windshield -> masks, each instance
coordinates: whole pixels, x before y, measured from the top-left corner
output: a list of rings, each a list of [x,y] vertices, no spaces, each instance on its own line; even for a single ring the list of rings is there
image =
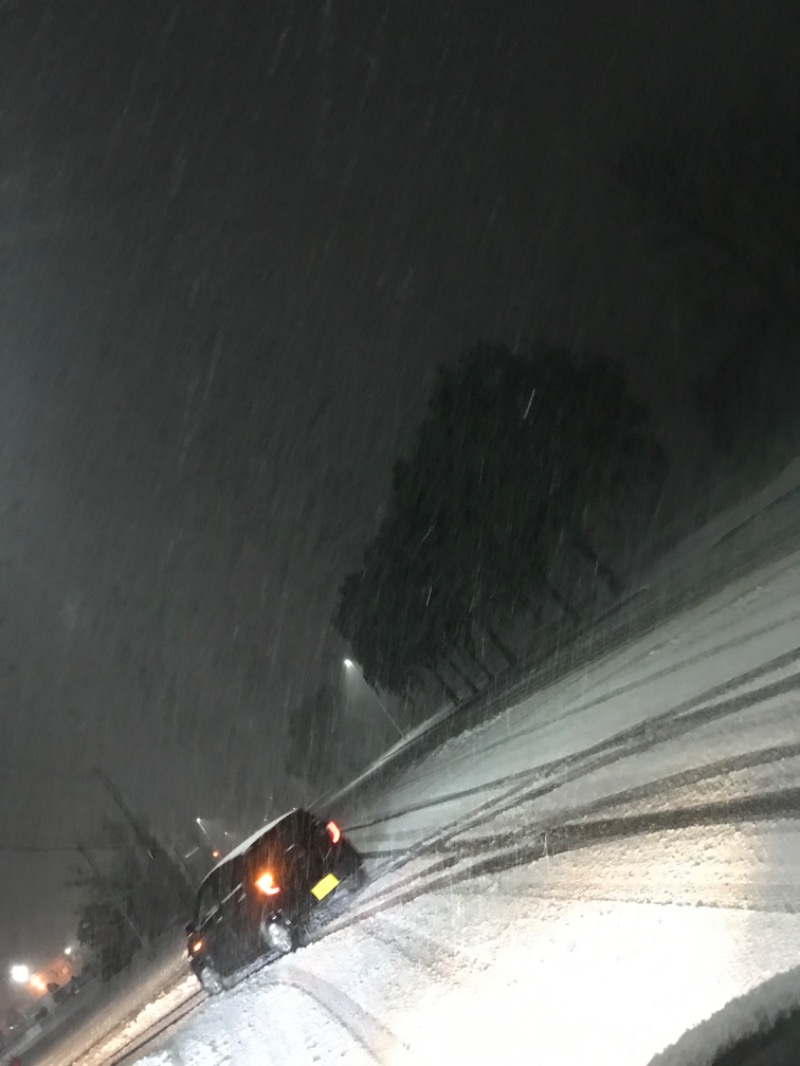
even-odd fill
[[[0,1057],[46,1066],[332,1063],[646,1066],[736,1028],[731,1019],[792,1017],[800,930],[800,13],[798,0],[69,0],[0,0]]]

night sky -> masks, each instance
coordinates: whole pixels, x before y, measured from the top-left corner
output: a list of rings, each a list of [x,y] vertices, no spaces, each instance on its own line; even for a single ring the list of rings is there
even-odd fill
[[[542,338],[609,351],[627,361],[637,393],[657,403],[658,430],[684,452],[697,446],[685,413],[690,378],[706,357],[693,315],[673,298],[681,271],[669,254],[657,255],[640,215],[611,180],[610,159],[655,113],[714,120],[747,106],[757,87],[797,115],[799,16],[795,2],[488,2],[484,0],[102,1],[2,0],[0,18],[0,847],[62,848],[95,835],[108,804],[89,772],[97,762],[107,767],[136,805],[164,832],[198,813],[248,821],[292,799],[282,774],[286,713],[302,695],[336,672],[342,652],[328,629],[338,581],[356,564],[387,493],[392,462],[414,433],[437,365],[481,337],[523,346]],[[58,949],[74,927],[74,895],[62,886],[74,858],[64,850],[31,854],[0,851],[0,964]]]

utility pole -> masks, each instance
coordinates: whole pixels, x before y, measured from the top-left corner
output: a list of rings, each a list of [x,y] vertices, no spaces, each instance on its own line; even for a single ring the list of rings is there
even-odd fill
[[[142,947],[146,947],[146,939],[134,920],[124,900],[114,885],[97,866],[88,849],[82,842],[76,842],[76,849],[82,856],[93,873],[103,886],[130,927]]]
[[[386,717],[403,740],[407,739],[405,733],[400,727],[396,720],[390,713],[382,700],[377,688],[374,684],[368,682],[369,687],[375,699]]]
[[[171,876],[180,879],[182,892],[187,900],[194,897],[194,885],[184,866],[178,862],[152,834],[148,832],[125,800],[120,790],[103,768],[98,766],[94,771],[125,820],[131,827],[135,840],[146,857],[144,865],[150,862],[162,877],[165,873],[165,865],[171,866]]]
[[[150,860],[155,860],[153,841],[124,799],[119,789],[104,769],[97,766],[94,771],[126,821],[131,827],[136,841],[145,852]]]
[[[403,740],[407,739],[406,735],[389,711],[382,700],[377,687],[373,682],[367,680],[364,676],[362,669],[352,660],[348,658],[343,660],[343,664],[347,674],[353,674],[361,679],[369,690],[381,709],[383,713],[399,735]]]

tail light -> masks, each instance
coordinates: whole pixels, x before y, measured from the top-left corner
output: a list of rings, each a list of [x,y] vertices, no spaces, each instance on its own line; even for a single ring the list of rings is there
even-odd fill
[[[279,893],[280,889],[275,883],[273,875],[270,871],[266,870],[259,875],[255,881],[255,885],[264,895],[273,896]]]
[[[333,844],[337,844],[341,838],[341,831],[338,825],[333,821],[329,821],[326,826],[326,828]]]

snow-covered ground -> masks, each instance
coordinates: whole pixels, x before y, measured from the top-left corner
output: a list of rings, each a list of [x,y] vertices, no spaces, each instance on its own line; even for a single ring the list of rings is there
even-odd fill
[[[771,1003],[800,1001],[800,549],[742,578],[644,635],[551,684],[416,763],[377,794],[344,797],[333,811],[368,858],[372,882],[309,948],[247,977],[230,994],[207,1000],[190,977],[177,977],[150,1003],[83,1054],[55,1050],[36,1064],[94,1066],[125,1061],[150,1066],[225,1066],[229,1063],[519,1063],[645,1066],[658,1054],[671,1065],[708,1062],[709,1034],[746,1032],[747,1013],[764,1014],[760,985]],[[729,1006],[718,1023],[700,1024],[740,996],[756,1008]]]
[[[739,581],[638,641],[556,683],[469,734],[460,736],[404,773],[350,832],[368,856],[373,882],[313,945],[249,977],[227,995],[206,1001],[128,1060],[151,1066],[224,1066],[229,1063],[537,1063],[642,1066],[729,1002],[800,962],[800,551]],[[112,1040],[77,1060],[83,1066],[106,1063],[178,1004],[189,1003],[194,987],[186,978]]]

